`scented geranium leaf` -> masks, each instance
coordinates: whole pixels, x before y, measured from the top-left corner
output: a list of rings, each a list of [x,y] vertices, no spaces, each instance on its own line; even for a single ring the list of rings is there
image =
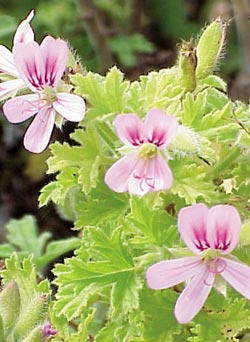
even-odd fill
[[[14,251],[15,253],[15,248],[11,245],[7,243],[1,243],[0,246],[0,258],[5,258],[10,257],[10,256]]]
[[[223,91],[224,92],[226,92],[227,88],[227,85],[224,80],[219,77],[220,76],[214,75],[209,75],[209,76],[203,79],[199,80],[199,86],[205,87],[209,86],[210,87],[216,88]]]
[[[25,252],[27,255],[32,254],[35,260],[39,258],[42,254],[46,244],[51,235],[49,232],[45,232],[39,235],[38,234],[38,230],[37,223],[34,217],[30,215],[26,215],[21,219],[14,219],[10,220],[6,226],[8,232],[7,237],[8,241],[20,251]]]
[[[126,320],[120,321],[116,321],[112,320],[108,321],[106,325],[101,329],[95,337],[94,342],[110,342],[112,338],[112,340],[119,342],[139,342],[144,341],[143,334],[144,336],[144,326],[143,317],[142,313],[139,312],[127,315]]]
[[[72,139],[73,139],[82,145],[82,153],[80,161],[80,166],[77,171],[77,182],[81,187],[85,194],[89,193],[92,188],[95,188],[97,183],[103,150],[101,143],[96,130],[93,126],[88,126],[87,130],[79,129],[75,131],[75,132],[71,134]]]
[[[210,181],[206,179],[206,175],[208,171],[207,167],[199,166],[193,163],[189,164],[188,163],[183,165],[183,161],[177,160],[170,161],[170,166],[173,172],[175,181],[171,191],[176,194],[182,198],[184,198],[187,204],[191,204],[196,203],[197,198],[202,198],[206,203],[210,203],[217,200],[218,195],[215,191],[216,186]]]
[[[232,108],[232,104],[230,101],[226,103],[221,110],[219,110],[213,111],[204,116],[201,121],[202,122],[201,126],[204,130],[218,126],[222,124],[222,122],[226,123],[226,118],[228,122],[230,118],[230,124],[231,122]]]
[[[206,110],[207,93],[208,92],[204,91],[200,93],[195,97],[193,94],[189,93],[186,94],[184,99],[183,100],[183,111],[181,116],[182,122],[185,126],[192,127],[196,127],[199,123],[204,114],[205,114]]]
[[[44,252],[44,254],[37,259],[36,264],[38,268],[41,268],[48,264],[59,256],[76,249],[80,247],[80,239],[78,238],[73,237],[71,238],[65,239],[49,242]]]
[[[228,101],[228,97],[222,92],[219,90],[215,88],[209,87],[207,90],[207,101],[206,108],[207,112],[209,112],[215,109],[221,109],[226,105]]]
[[[172,216],[167,213],[166,210],[155,208],[150,207],[143,198],[133,196],[130,200],[131,213],[126,217],[125,222],[125,230],[129,233],[134,235],[129,241],[135,246],[143,248],[144,247],[151,244],[156,244],[159,246],[172,246],[174,242],[178,235],[175,227],[176,219]]]
[[[18,285],[20,293],[20,297],[28,301],[31,299],[36,292],[40,292],[49,293],[49,284],[47,280],[44,280],[38,284],[37,281],[37,274],[31,257],[20,260],[17,254],[13,254],[9,259],[6,259],[5,263],[6,269],[2,270],[1,275],[4,284],[11,280],[15,280]]]
[[[76,175],[77,169],[74,167],[67,167],[60,173],[56,176],[56,181],[53,181],[44,186],[41,190],[41,192],[39,198],[39,206],[43,206],[48,204],[48,202],[52,201],[55,203],[63,206],[65,204],[65,200],[68,194],[71,189],[76,187],[77,185]]]
[[[78,323],[73,330],[70,325],[68,319],[65,318],[65,316],[60,316],[56,314],[56,310],[54,308],[55,302],[52,302],[49,308],[49,314],[50,320],[52,324],[56,329],[59,332],[51,338],[51,341],[56,342],[73,342],[71,341],[77,342],[88,341],[88,338],[90,327],[93,323],[96,310],[92,307],[84,310],[80,317],[80,318]]]
[[[117,113],[124,112],[128,87],[129,87],[129,82],[123,80],[123,75],[120,70],[113,66],[107,74],[106,78],[100,76],[90,72],[85,76],[79,75],[72,76],[72,80],[76,87],[76,92],[81,95],[87,98],[88,101],[92,107],[88,111],[88,119],[110,113]]]
[[[129,85],[129,81],[124,81],[124,76],[122,72],[115,66],[110,69],[111,70],[107,73],[104,85],[104,93],[106,96],[108,100],[109,104],[109,112],[122,113],[124,110],[124,105],[126,102],[127,92]]]
[[[137,280],[136,270],[128,249],[124,244],[124,238],[121,229],[115,229],[111,236],[106,235],[101,229],[94,227],[85,228],[82,250],[87,248],[90,260],[86,262],[84,254],[81,259],[81,249],[76,257],[66,260],[64,265],[57,264],[54,271],[56,278],[55,282],[58,287],[57,300],[55,307],[59,315],[63,314],[69,319],[79,317],[80,311],[84,310],[84,307],[88,305],[88,301],[100,298],[107,290],[110,304],[109,315],[112,319],[116,319],[120,316],[126,316],[130,312],[138,308],[139,304],[138,299],[138,292],[140,288],[140,284]]]
[[[98,155],[94,160],[85,160],[85,161],[79,170],[78,184],[79,183],[80,184],[82,189],[85,194],[87,194],[92,190],[90,189],[95,188],[98,180],[99,171],[100,163],[100,159]]]
[[[167,290],[159,292],[146,289],[142,292],[140,300],[141,304],[141,309],[143,310],[145,318],[145,335],[143,341],[148,342],[155,341],[159,342],[163,342],[167,341],[172,342],[176,341],[174,336],[179,334],[182,330],[182,326],[177,322],[174,316],[174,306],[177,296],[177,294],[173,291]]]
[[[67,167],[80,166],[81,164],[83,153],[84,151],[82,147],[76,146],[72,147],[67,143],[60,144],[59,142],[55,142],[54,144],[50,145],[51,151],[52,156],[48,159],[47,164],[48,162],[48,169],[47,173],[49,174],[54,173],[61,171]]]
[[[242,161],[244,160],[238,160],[237,164],[232,171],[232,176],[234,176],[236,181],[237,193],[237,195],[249,202],[250,184],[249,179],[250,178],[245,176],[250,174],[250,164],[247,162]],[[247,216],[244,218],[249,218],[248,214],[243,209],[242,215]]]
[[[97,187],[91,191],[87,198],[79,198],[75,205],[76,218],[75,227],[76,229],[80,229],[87,225],[97,225],[103,222],[115,222],[123,217],[128,209],[128,200],[127,195],[123,194],[119,194],[112,191],[104,184],[100,181]]]
[[[194,336],[187,340],[193,342],[198,342],[206,340],[209,341],[240,341],[237,337],[244,330],[249,328],[250,320],[250,309],[246,307],[247,302],[244,298],[232,300],[228,299],[221,307],[221,310],[213,311],[209,310],[209,308],[202,311],[195,319],[196,326],[193,328],[191,330]],[[210,329],[212,325],[213,329]]]
[[[180,104],[179,100],[184,90],[176,81],[176,71],[175,67],[170,69],[164,69],[158,72],[151,72],[146,76],[140,76],[141,94],[142,95],[138,96],[143,98],[143,102],[144,112],[145,112],[154,107],[158,108],[167,109],[168,114],[177,115],[177,112],[169,112],[168,107],[174,100]]]
[[[81,128],[72,133],[71,138],[82,146],[71,146],[66,143],[62,144],[56,143],[51,146],[52,155],[48,160],[48,174],[59,172],[56,177],[56,181],[51,182],[42,189],[40,197],[39,196],[40,205],[46,205],[51,200],[57,204],[64,205],[66,197],[71,189],[75,187],[80,187],[87,194],[91,189],[95,187],[98,180],[99,171],[102,155],[102,145],[95,128],[93,126],[89,126],[85,130]]]

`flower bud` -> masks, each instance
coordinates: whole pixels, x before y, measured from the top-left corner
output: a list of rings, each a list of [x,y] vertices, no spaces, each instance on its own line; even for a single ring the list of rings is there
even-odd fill
[[[179,62],[178,60],[179,68],[179,77],[181,85],[188,91],[191,91],[195,89],[196,85],[196,81],[195,72],[197,63],[196,50],[193,45],[193,41],[189,41],[191,42],[183,42],[180,49],[179,56]]]
[[[5,286],[0,295],[0,314],[2,318],[2,322],[4,327],[5,332],[7,332],[12,329],[19,315],[20,309],[20,295],[17,283],[13,280],[12,280]]]
[[[37,325],[42,323],[44,320],[46,312],[46,308],[48,304],[48,295],[46,294],[36,294],[28,304],[23,309],[20,313],[19,319],[14,329],[14,335],[17,340],[21,339],[25,336],[27,336],[27,334],[30,330],[32,326],[33,327]]]
[[[200,38],[196,49],[197,51],[197,60],[196,75],[197,79],[202,79],[210,75],[214,70],[216,66],[219,57],[221,53],[225,38],[225,25],[219,17],[209,25],[207,27],[204,31]]]
[[[22,342],[39,342],[43,341],[43,335],[42,331],[41,326],[38,326],[36,327],[32,330],[31,331],[23,340],[22,338]]]
[[[200,144],[198,136],[192,129],[181,125],[179,125],[178,128],[177,134],[171,145],[171,147],[176,153],[182,155],[180,156],[184,156],[188,154],[192,154],[197,153],[200,151]]]

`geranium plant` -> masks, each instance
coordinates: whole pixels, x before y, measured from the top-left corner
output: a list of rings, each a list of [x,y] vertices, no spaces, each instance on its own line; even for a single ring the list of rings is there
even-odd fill
[[[68,43],[61,39],[46,36],[41,43],[35,41],[30,22],[33,16],[32,11],[17,29],[12,53],[2,46],[0,50],[0,96],[3,101],[3,113],[10,122],[18,123],[36,115],[25,134],[24,147],[34,153],[41,153],[50,142],[51,133],[55,123],[62,129],[64,120],[79,122],[71,136],[71,143],[50,143],[47,173],[55,178],[42,188],[39,200],[40,206],[46,206],[51,200],[72,223],[72,228],[79,231],[79,239],[70,243],[75,255],[54,266],[52,284],[48,279],[40,280],[36,278],[36,267],[41,267],[41,256],[15,253],[6,259],[5,267],[1,272],[4,287],[0,295],[0,340],[7,341],[103,342],[118,341],[122,342],[247,341],[250,328],[250,245],[249,204],[250,184],[249,180],[250,112],[249,106],[239,101],[234,102],[227,96],[227,84],[214,73],[224,43],[225,25],[220,19],[211,22],[197,39],[181,43],[177,62],[173,67],[151,72],[134,81],[126,80],[120,70],[114,66],[103,76],[81,68]],[[71,249],[62,243],[66,251]]]

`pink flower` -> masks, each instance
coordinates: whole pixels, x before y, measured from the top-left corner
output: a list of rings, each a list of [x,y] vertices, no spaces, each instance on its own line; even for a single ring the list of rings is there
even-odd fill
[[[12,52],[11,52],[4,46],[0,44],[0,79],[5,80],[0,83],[0,100],[3,100],[7,98],[16,95],[17,91],[25,87],[25,83],[20,77],[15,64]],[[34,10],[32,10],[27,17],[27,18],[22,21],[19,25],[14,36],[13,41],[13,52],[17,43],[26,43],[34,41],[34,33],[30,25],[30,21],[31,21],[34,15]]]
[[[235,290],[248,299],[250,299],[250,267],[247,266],[227,256],[235,247],[239,238],[241,222],[238,212],[233,206],[227,205],[218,205],[209,209],[205,204],[196,204],[182,209],[181,209],[178,219],[178,225],[181,236],[188,247],[195,255],[178,259],[162,261],[153,265],[147,270],[146,275],[147,283],[150,288],[159,290],[171,287],[179,283],[191,278],[186,287],[177,300],[175,307],[175,316],[179,323],[187,323],[197,314],[204,304],[214,284],[216,277],[219,275],[225,279]]]
[[[85,103],[83,99],[77,95],[65,92],[59,90],[61,79],[67,63],[69,54],[67,43],[60,39],[55,39],[50,36],[46,36],[40,45],[33,41],[26,44],[20,43],[16,43],[13,55],[18,72],[26,84],[34,93],[17,97],[9,100],[4,104],[3,109],[5,115],[10,122],[14,123],[18,123],[36,115],[26,132],[24,138],[24,145],[27,150],[36,153],[42,152],[48,144],[54,125],[57,111],[64,119],[75,122],[81,121],[85,113]]]
[[[44,339],[48,337],[56,335],[58,331],[57,330],[53,328],[49,322],[45,322],[42,327],[42,331],[43,337]]]
[[[158,109],[151,109],[147,114],[143,122],[136,114],[121,114],[116,117],[114,123],[117,133],[122,142],[133,150],[128,154],[113,164],[106,174],[105,179],[106,184],[114,191],[119,193],[126,192],[137,195],[143,195],[149,192],[168,189],[171,187],[173,179],[171,171],[166,161],[163,157],[160,151],[163,151],[168,146],[175,136],[177,131],[177,122],[175,117],[166,115],[164,112]]]

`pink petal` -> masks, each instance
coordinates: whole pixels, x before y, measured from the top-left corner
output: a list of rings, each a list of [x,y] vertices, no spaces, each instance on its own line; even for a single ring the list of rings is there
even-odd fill
[[[15,45],[15,49],[13,54],[17,69],[21,77],[32,91],[35,91],[43,89],[45,82],[45,67],[43,59],[41,53],[40,48],[37,42],[30,42],[26,44],[18,43]]]
[[[25,86],[24,82],[20,79],[13,79],[15,80],[11,80],[0,83],[0,101],[4,100],[8,98],[16,95],[17,91],[24,87],[26,87]]]
[[[203,265],[203,268],[200,268],[199,273],[197,273],[195,277],[191,279],[189,283],[179,297],[176,303],[175,308],[175,315],[178,322],[182,324],[188,323],[200,310],[204,304],[212,288],[215,278],[215,274],[210,272],[206,266],[207,265]]]
[[[33,10],[28,14],[27,18],[22,21],[19,25],[14,36],[13,43],[13,47],[15,48],[16,43],[27,43],[31,41],[34,41],[34,33],[30,25],[30,22],[34,16],[34,10]]]
[[[50,36],[46,36],[43,40],[41,44],[41,51],[45,68],[45,83],[49,86],[55,88],[57,87],[65,70],[69,55],[69,49],[65,41],[59,39],[55,39]]]
[[[238,241],[240,232],[241,225],[241,220],[238,212],[236,208],[232,206],[228,205],[218,205],[211,208],[209,212],[207,227],[208,225],[207,237],[208,235],[208,240],[212,248],[221,250],[221,253],[230,253],[235,247]]]
[[[232,287],[242,295],[248,299],[250,299],[250,267],[244,264],[229,259],[223,258],[222,259],[226,262],[226,266],[224,270],[220,274]]]
[[[172,173],[165,160],[159,155],[154,158],[146,160],[142,159],[139,159],[137,164],[134,170],[130,176],[128,189],[129,193],[140,196],[142,196],[149,192],[152,192],[162,190],[166,190],[170,188],[172,184],[173,176],[172,178]]]
[[[16,97],[9,100],[3,105],[3,111],[9,122],[13,123],[17,123],[22,122],[26,120],[31,117],[39,111],[40,102],[39,101],[39,96],[36,94],[28,94],[30,95],[25,95]]]
[[[15,77],[18,77],[18,73],[16,68],[12,53],[4,46],[2,45],[0,45],[0,72],[2,72]]]
[[[137,153],[129,153],[129,154],[119,160],[112,165],[108,170],[105,175],[105,182],[111,190],[120,193],[128,191],[128,186],[129,178],[139,160],[138,155]]]
[[[137,146],[143,143],[142,132],[143,123],[142,122],[140,118],[135,114],[121,114],[115,117],[114,123],[117,133],[121,141],[125,144],[131,146]]]
[[[24,137],[24,145],[27,150],[34,153],[39,153],[43,151],[47,146],[49,142],[52,132],[54,126],[55,118],[55,110],[51,107],[43,109],[37,114],[27,130]]]
[[[157,155],[154,160],[155,165],[154,174],[155,183],[154,188],[155,186],[155,191],[162,190],[167,190],[171,187],[173,182],[173,178],[172,173],[166,161],[167,160],[164,160],[160,154],[157,154]]]
[[[180,283],[192,277],[199,272],[200,268],[204,269],[199,257],[195,256],[193,257],[186,257],[178,259],[162,261],[155,264],[148,268],[146,272],[146,278],[148,286],[153,289],[158,290],[165,289]]]
[[[84,100],[81,97],[74,94],[66,93],[57,93],[57,99],[53,104],[54,109],[61,115],[66,119],[70,121],[77,122],[81,121],[84,117],[86,108]]]
[[[165,112],[158,109],[152,109],[148,111],[148,112],[145,118],[144,125],[143,130],[144,128],[144,137],[146,141],[153,143],[159,147],[164,147],[170,144],[172,140],[173,140],[177,133],[177,121],[175,117],[167,115]]]
[[[201,252],[205,249],[209,248],[207,237],[207,220],[209,212],[209,208],[204,204],[195,204],[184,208],[180,210],[178,217],[178,228],[182,238],[190,250],[197,254]]]

